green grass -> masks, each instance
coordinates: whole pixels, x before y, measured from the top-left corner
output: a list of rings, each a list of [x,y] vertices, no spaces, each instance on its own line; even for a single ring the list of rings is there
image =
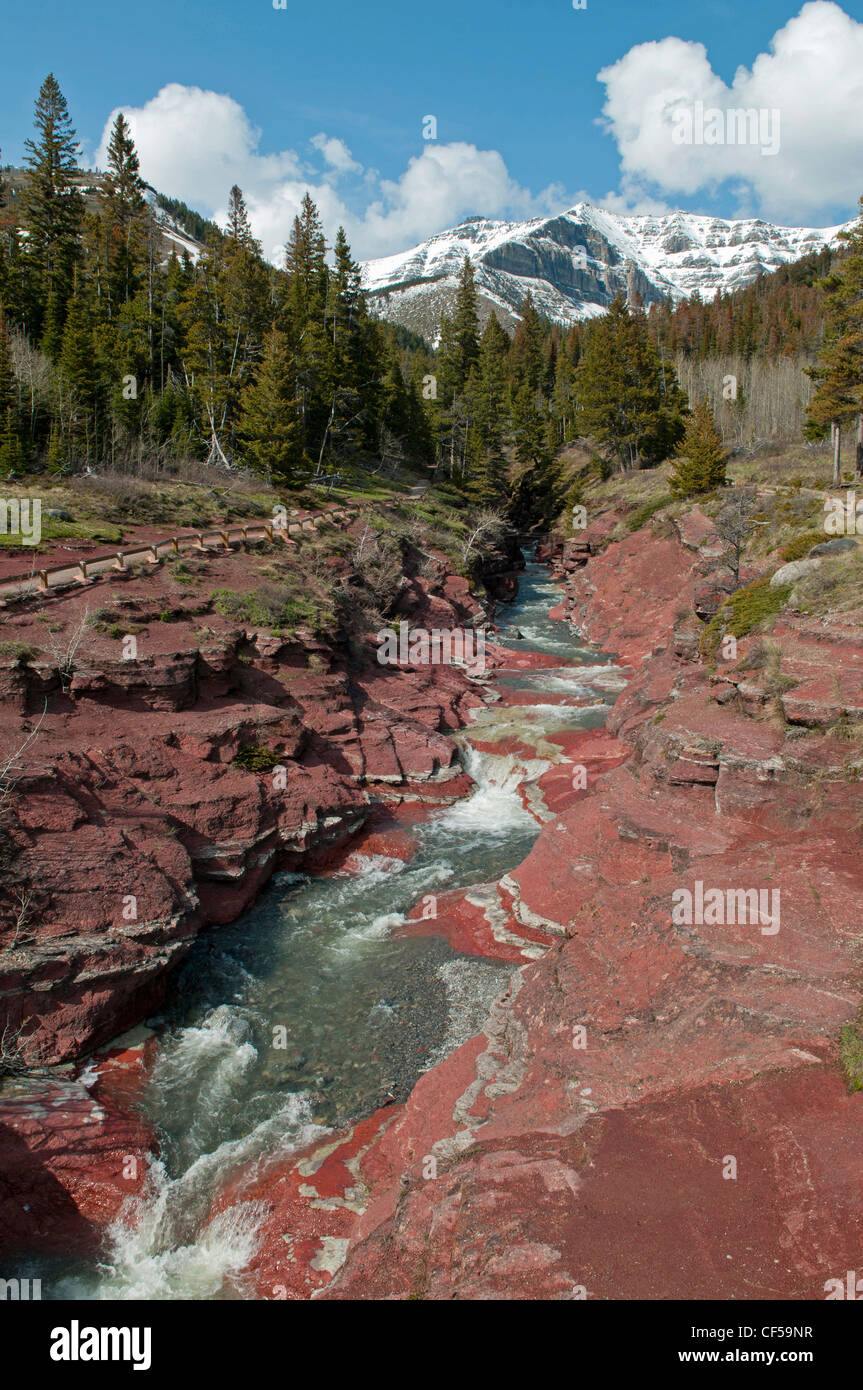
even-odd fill
[[[71,539],[92,541],[96,543],[117,544],[121,543],[123,536],[122,527],[108,523],[85,520],[68,522],[46,517],[43,509],[40,544],[35,548],[39,551],[44,551],[48,542]],[[0,548],[15,548],[22,546],[22,538],[16,535],[0,534]]]
[[[841,1029],[839,1040],[840,1063],[850,1092],[863,1091],[863,1034],[861,1034],[861,1017],[856,1022],[847,1024]]]
[[[657,497],[652,499],[640,506],[625,519],[627,529],[631,532],[637,531],[659,511],[672,504],[676,499],[669,493],[664,493]]]
[[[290,632],[305,626],[316,632],[325,630],[334,617],[333,610],[326,608],[322,600],[293,592],[287,585],[269,582],[243,593],[227,589],[214,591],[213,598],[217,611],[230,621],[269,629],[275,633]]]

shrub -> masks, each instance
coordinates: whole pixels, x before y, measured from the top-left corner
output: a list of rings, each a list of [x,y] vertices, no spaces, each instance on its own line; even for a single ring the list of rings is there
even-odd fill
[[[0,658],[7,659],[11,658],[16,664],[23,665],[35,658],[37,654],[33,648],[25,644],[12,641],[0,641]]]
[[[705,660],[714,656],[724,635],[729,634],[737,638],[745,636],[761,623],[776,615],[785,604],[791,591],[791,585],[783,585],[771,589],[768,578],[761,578],[732,595],[705,626],[700,639],[700,653]],[[753,668],[767,663],[767,652],[760,652],[752,658]]]
[[[251,772],[267,772],[271,771],[282,762],[282,755],[262,745],[250,744],[241,749],[233,760],[234,764]]]
[[[791,591],[791,585],[781,585],[771,589],[768,578],[761,578],[735,593],[724,606],[728,616],[726,631],[737,638],[745,636],[762,622],[776,615],[785,604]]]
[[[813,546],[828,539],[823,531],[807,531],[795,537],[782,548],[781,555],[784,562],[791,562],[805,557]]]
[[[216,590],[213,595],[217,611],[228,620],[256,627],[268,628],[275,632],[290,631],[304,625],[317,630],[326,624],[327,616],[315,598],[296,594],[287,585],[267,582],[245,593],[224,589]]]

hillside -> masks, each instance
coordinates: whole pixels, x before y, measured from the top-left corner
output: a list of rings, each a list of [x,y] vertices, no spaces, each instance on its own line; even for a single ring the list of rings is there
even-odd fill
[[[145,197],[152,211],[154,227],[158,232],[162,262],[168,260],[173,253],[180,256],[186,251],[195,263],[203,248],[202,241],[189,233],[181,218],[170,215],[166,208],[173,202],[145,184]],[[25,222],[21,201],[28,174],[26,170],[12,167],[2,170],[6,205],[0,212],[0,226],[24,228]],[[99,171],[81,170],[74,182],[83,196],[86,212],[92,214],[97,210],[99,194],[104,185],[105,175]],[[203,227],[207,225],[204,219],[192,214]]]

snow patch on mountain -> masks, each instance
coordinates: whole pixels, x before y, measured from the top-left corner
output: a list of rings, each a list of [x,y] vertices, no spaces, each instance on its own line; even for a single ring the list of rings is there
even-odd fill
[[[529,288],[539,312],[566,324],[602,314],[618,292],[631,300],[637,291],[646,305],[662,298],[712,297],[715,292],[739,289],[762,274],[836,242],[840,232],[853,223],[820,229],[783,227],[758,219],[731,220],[677,211],[663,216],[617,214],[583,202],[561,215],[518,222],[473,217],[407,251],[363,263],[363,279],[371,301],[382,315],[429,333],[451,305],[464,255],[472,261],[484,318],[492,308],[512,323]]]

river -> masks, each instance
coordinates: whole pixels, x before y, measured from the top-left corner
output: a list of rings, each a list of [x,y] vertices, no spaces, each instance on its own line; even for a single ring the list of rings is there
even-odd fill
[[[457,739],[476,790],[459,803],[435,811],[413,829],[420,846],[411,862],[369,859],[363,873],[320,876],[278,874],[260,900],[236,924],[199,938],[183,966],[168,1007],[149,1023],[159,1034],[154,1065],[143,1098],[143,1113],[159,1134],[161,1157],[152,1164],[147,1195],[109,1229],[101,1259],[41,1262],[44,1297],[85,1299],[215,1299],[240,1297],[231,1277],[249,1261],[261,1212],[248,1202],[208,1222],[211,1204],[227,1174],[262,1157],[293,1150],[391,1100],[404,1100],[423,1071],[477,1033],[514,967],[461,954],[439,936],[399,937],[393,930],[424,895],[497,879],[525,858],[540,829],[521,801],[518,784],[550,766],[546,758],[524,759],[478,751],[470,741],[531,733],[531,742],[562,727],[593,727],[602,722],[623,680],[608,658],[580,645],[570,625],[547,618],[560,593],[544,566],[529,563],[504,620],[524,636],[505,645],[559,656],[559,669],[500,674],[497,684],[535,693],[535,702],[517,707],[486,707]],[[548,693],[578,698],[579,706],[548,702]]]

